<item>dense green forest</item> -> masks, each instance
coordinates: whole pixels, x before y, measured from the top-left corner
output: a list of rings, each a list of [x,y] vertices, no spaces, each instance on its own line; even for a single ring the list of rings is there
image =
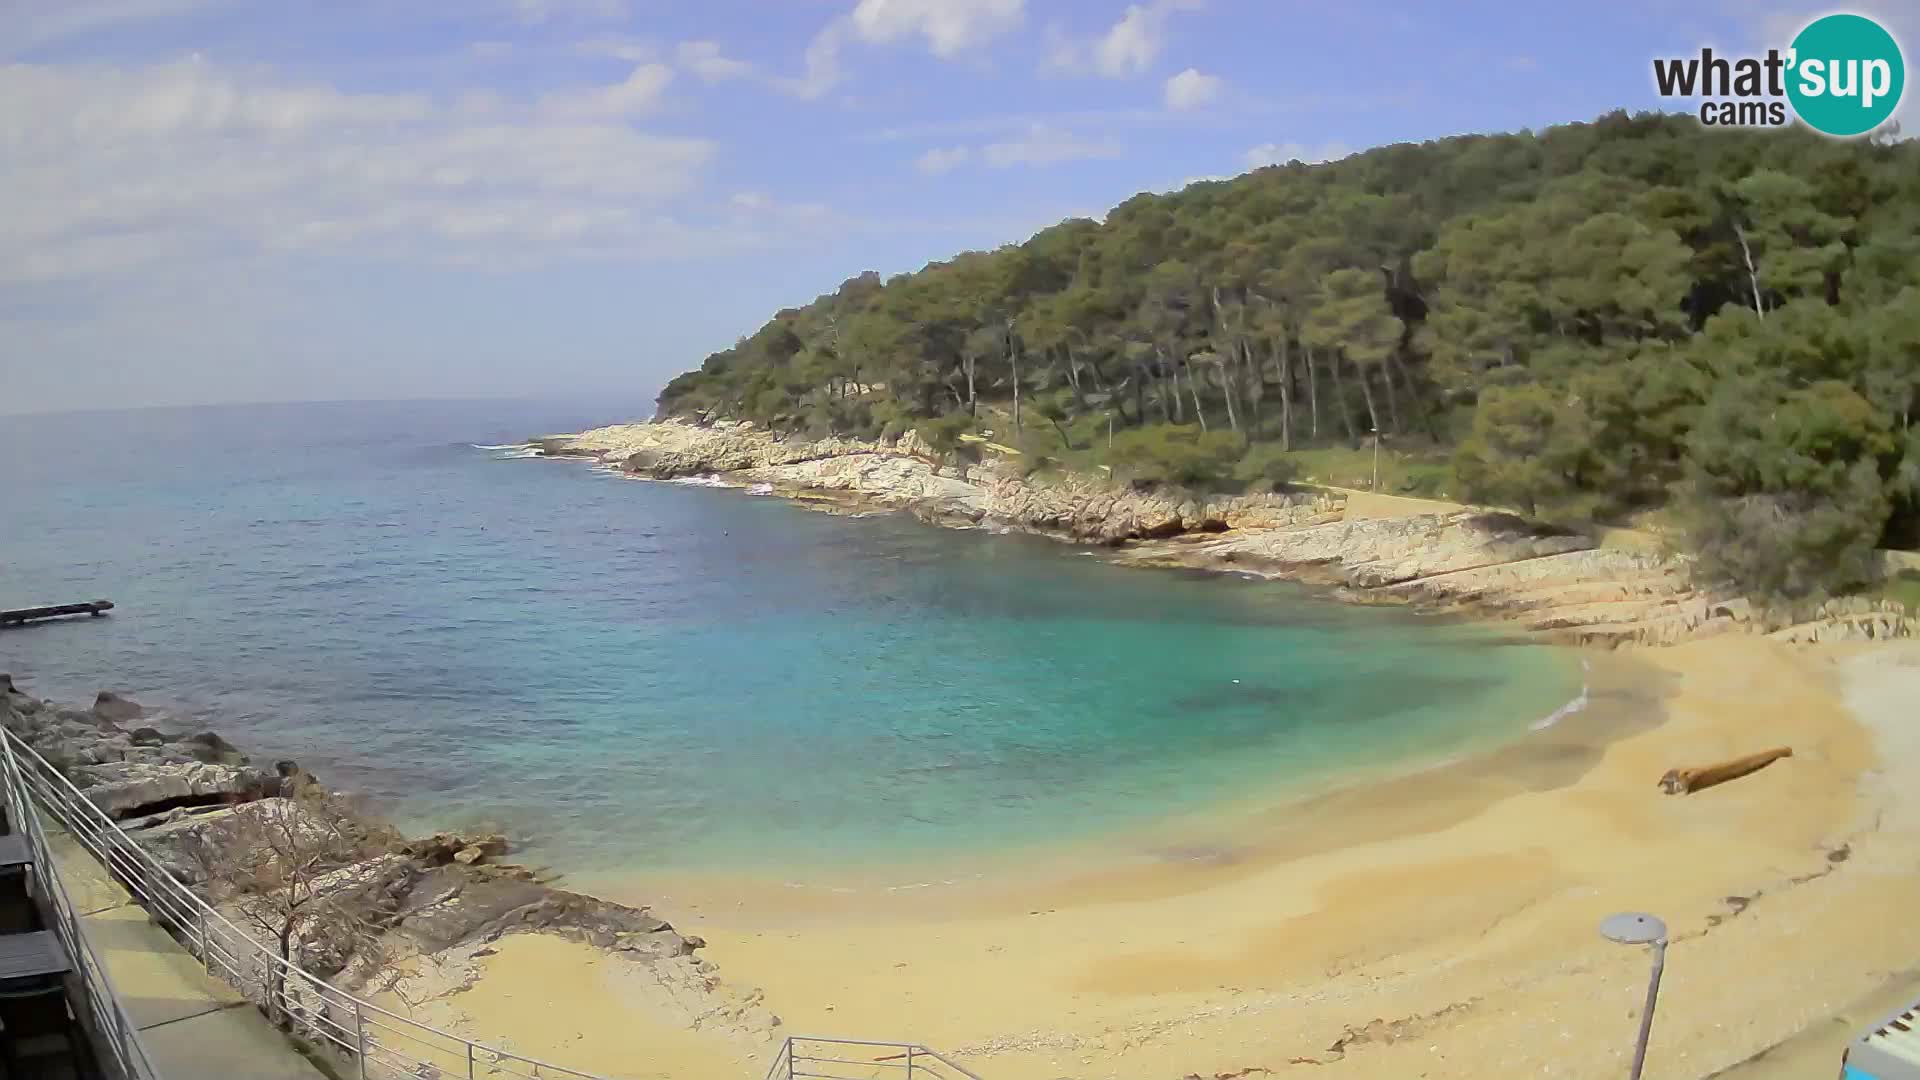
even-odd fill
[[[888,280],[864,273],[803,308],[790,309],[665,387],[658,404],[668,416],[745,419],[793,433],[880,436],[915,429],[941,450],[971,451],[970,429],[1020,449],[1029,467],[1108,468],[1127,481],[1218,488],[1278,485],[1385,440],[1393,488],[1485,501],[1562,523],[1659,519],[1697,555],[1703,571],[1771,599],[1827,595],[1871,579],[1874,547],[1920,541],[1920,141],[1827,139],[1804,130],[1712,130],[1684,117],[1614,113],[1592,123],[1379,148],[1332,164],[1290,164],[1121,203],[1103,221],[1067,220],[1016,246],[964,254]]]

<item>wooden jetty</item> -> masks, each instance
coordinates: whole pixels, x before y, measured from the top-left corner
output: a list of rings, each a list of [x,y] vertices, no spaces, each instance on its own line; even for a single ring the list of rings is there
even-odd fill
[[[116,606],[110,600],[97,599],[91,601],[68,604],[27,608],[0,610],[0,627],[17,626],[36,621],[78,615],[101,616]]]

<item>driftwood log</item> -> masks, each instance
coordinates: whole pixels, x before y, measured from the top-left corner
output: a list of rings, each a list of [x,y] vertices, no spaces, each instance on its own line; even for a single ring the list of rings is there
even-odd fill
[[[1792,756],[1791,747],[1778,747],[1724,762],[1703,767],[1670,769],[1661,779],[1660,786],[1666,794],[1690,794],[1753,773],[1779,759]]]

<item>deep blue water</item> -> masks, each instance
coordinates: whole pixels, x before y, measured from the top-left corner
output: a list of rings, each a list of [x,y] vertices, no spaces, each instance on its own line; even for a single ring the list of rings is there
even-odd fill
[[[498,825],[537,842],[551,861],[579,869],[867,859],[1085,835],[1204,806],[1226,794],[1296,786],[1365,761],[1429,758],[1521,732],[1577,691],[1577,670],[1564,655],[1403,612],[1340,606],[1288,585],[1124,569],[1046,540],[937,529],[900,516],[841,519],[733,491],[619,480],[575,463],[511,459],[475,447],[619,419],[618,406],[467,402],[231,407],[0,419],[0,607],[108,596],[120,606],[113,616],[0,632],[0,665],[41,695],[81,699],[108,685],[169,709],[182,727],[214,727],[262,758],[295,756],[335,784],[366,793],[412,826]]]

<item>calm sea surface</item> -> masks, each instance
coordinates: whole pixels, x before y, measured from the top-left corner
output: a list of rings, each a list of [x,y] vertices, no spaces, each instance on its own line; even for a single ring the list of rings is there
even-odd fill
[[[854,862],[1090,836],[1258,790],[1300,786],[1365,762],[1425,761],[1524,732],[1579,691],[1579,668],[1563,654],[1397,611],[1343,607],[1285,585],[1122,569],[1047,540],[936,529],[899,516],[841,519],[733,491],[619,480],[575,463],[512,459],[488,446],[619,419],[608,406],[474,402],[253,406],[0,419],[0,608],[108,596],[120,606],[112,617],[0,632],[0,666],[40,695],[79,699],[109,686],[170,710],[175,727],[216,728],[260,758],[296,757],[334,784],[366,793],[412,827],[498,825],[534,842],[548,861],[578,870]]]

